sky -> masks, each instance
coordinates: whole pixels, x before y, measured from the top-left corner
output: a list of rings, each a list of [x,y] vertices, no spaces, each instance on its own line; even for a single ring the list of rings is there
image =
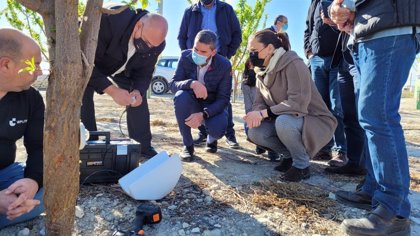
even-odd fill
[[[303,35],[305,28],[305,23],[307,11],[311,0],[273,0],[266,5],[265,12],[267,15],[267,20],[266,27],[272,25],[274,20],[277,15],[284,15],[288,17],[289,26],[287,31],[292,45],[292,50],[296,51],[301,57],[304,57],[303,48]],[[185,10],[190,4],[186,0],[163,0],[163,16],[168,20],[169,26],[169,30],[166,39],[166,47],[162,54],[164,56],[176,56],[180,55],[180,50],[178,44],[177,37],[183,14]],[[152,12],[157,12],[157,2],[154,0],[149,0],[149,5],[147,9]],[[6,27],[10,25],[4,19],[0,19],[0,27]],[[238,0],[225,0],[235,8]],[[0,11],[6,7],[6,1],[0,1]],[[253,6],[255,4],[255,0],[247,0],[247,3]],[[114,0],[111,2],[120,2],[122,1]],[[108,2],[107,0],[103,2]]]

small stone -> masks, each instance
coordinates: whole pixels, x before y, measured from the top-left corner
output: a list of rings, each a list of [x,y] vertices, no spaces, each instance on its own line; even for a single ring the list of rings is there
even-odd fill
[[[214,227],[219,228],[223,227],[219,224],[215,224]]]
[[[209,236],[222,236],[222,231],[219,229],[215,229],[211,231]]]
[[[181,236],[185,236],[186,234],[184,230],[182,229],[178,231],[178,235]]]
[[[80,206],[76,206],[75,210],[75,214],[77,218],[82,218],[84,216],[84,212],[82,208]]]
[[[213,198],[211,196],[207,196],[206,198],[205,196],[205,201],[208,202],[212,202]]]
[[[167,208],[170,210],[174,210],[178,207],[176,205],[172,205]]]
[[[196,199],[196,201],[200,203],[203,202],[203,199]]]
[[[184,229],[189,227],[190,225],[189,224],[184,222],[182,225],[182,229],[183,227]]]
[[[200,228],[196,227],[197,228],[194,228],[190,231],[193,233],[200,233]]]
[[[301,227],[303,230],[307,230],[309,228],[309,224],[305,223],[303,223],[302,222]]]
[[[95,196],[95,197],[99,197],[103,196],[103,193],[100,193]]]
[[[334,193],[330,192],[328,198],[333,199],[331,200],[336,200],[336,197]]]
[[[23,228],[25,229],[20,230],[17,235],[20,236],[29,236],[30,230],[27,228]]]

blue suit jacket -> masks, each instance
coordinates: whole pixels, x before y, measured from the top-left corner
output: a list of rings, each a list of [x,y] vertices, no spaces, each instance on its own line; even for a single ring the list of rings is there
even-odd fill
[[[212,62],[204,76],[205,86],[207,89],[208,97],[204,100],[200,99],[205,110],[206,109],[210,117],[221,113],[227,106],[229,104],[232,86],[232,79],[231,72],[232,70],[230,61],[217,53],[212,59]],[[170,86],[172,92],[174,93],[179,90],[185,90],[193,92],[190,86],[193,81],[198,79],[197,66],[192,59],[192,49],[183,51],[180,59],[172,82]]]
[[[227,3],[216,0],[216,24],[218,32],[218,38],[220,46],[218,53],[230,59],[235,54],[241,43],[242,39],[240,24],[236,15],[232,7]],[[178,41],[181,50],[191,49],[193,46],[195,37],[200,30],[202,30],[201,26],[203,18],[199,3],[196,3],[185,10],[178,35]]]

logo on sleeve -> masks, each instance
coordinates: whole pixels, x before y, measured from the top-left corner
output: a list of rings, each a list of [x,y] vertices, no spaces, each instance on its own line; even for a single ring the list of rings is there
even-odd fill
[[[12,127],[16,126],[18,124],[23,124],[27,123],[28,120],[27,119],[21,120],[17,120],[16,118],[12,118],[9,122],[9,125]]]

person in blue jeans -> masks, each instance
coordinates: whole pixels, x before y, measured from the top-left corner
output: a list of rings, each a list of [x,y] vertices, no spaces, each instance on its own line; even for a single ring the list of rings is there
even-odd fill
[[[41,50],[35,41],[18,30],[2,28],[0,32],[0,229],[4,227],[31,219],[42,213],[44,209],[42,202],[43,190],[43,127],[45,106],[42,97],[31,85],[38,76],[42,74],[40,67],[41,59]],[[23,137],[28,156],[25,164],[16,162],[16,141]],[[33,69],[28,69],[27,62],[35,61]]]
[[[313,18],[311,21],[307,20],[307,27],[310,27],[309,22],[313,24],[311,31],[305,30],[305,51],[308,57],[313,80],[325,103],[337,120],[338,124],[332,140],[313,157],[314,160],[333,160],[327,164],[333,166],[341,166],[347,164],[347,159],[346,155],[347,151],[346,141],[344,132],[343,115],[341,104],[339,88],[337,81],[338,71],[338,67],[331,67],[335,45],[337,44],[339,32],[334,26],[324,23],[322,19],[325,14],[321,14],[322,8],[321,1],[315,1],[311,7],[312,12],[308,12],[308,16]]]
[[[225,134],[228,124],[228,106],[230,99],[232,85],[231,74],[231,64],[229,60],[217,53],[216,45],[217,35],[213,32],[209,30],[202,30],[196,36],[192,49],[184,50],[180,59],[172,82],[170,86],[173,93],[175,93],[174,100],[175,113],[181,135],[183,140],[184,148],[180,156],[183,161],[189,162],[194,160],[194,145],[191,133],[191,128],[197,128],[204,123],[208,132],[206,144],[206,151],[212,153],[217,152],[217,140],[221,138]]]
[[[339,29],[353,34],[355,38],[353,47],[353,55],[356,66],[360,74],[360,78],[357,88],[359,96],[358,101],[358,109],[359,121],[366,134],[370,160],[367,164],[368,174],[360,191],[347,193],[347,197],[343,198],[350,205],[358,207],[365,206],[370,203],[372,211],[366,217],[359,219],[345,219],[342,223],[342,227],[348,235],[410,235],[410,217],[411,206],[408,198],[410,178],[407,152],[402,128],[400,122],[399,108],[403,86],[407,80],[410,69],[420,48],[420,2],[407,0],[391,1],[372,0],[368,1],[357,1],[353,12],[342,6],[343,0],[335,0],[330,10],[332,20],[337,24]]]

